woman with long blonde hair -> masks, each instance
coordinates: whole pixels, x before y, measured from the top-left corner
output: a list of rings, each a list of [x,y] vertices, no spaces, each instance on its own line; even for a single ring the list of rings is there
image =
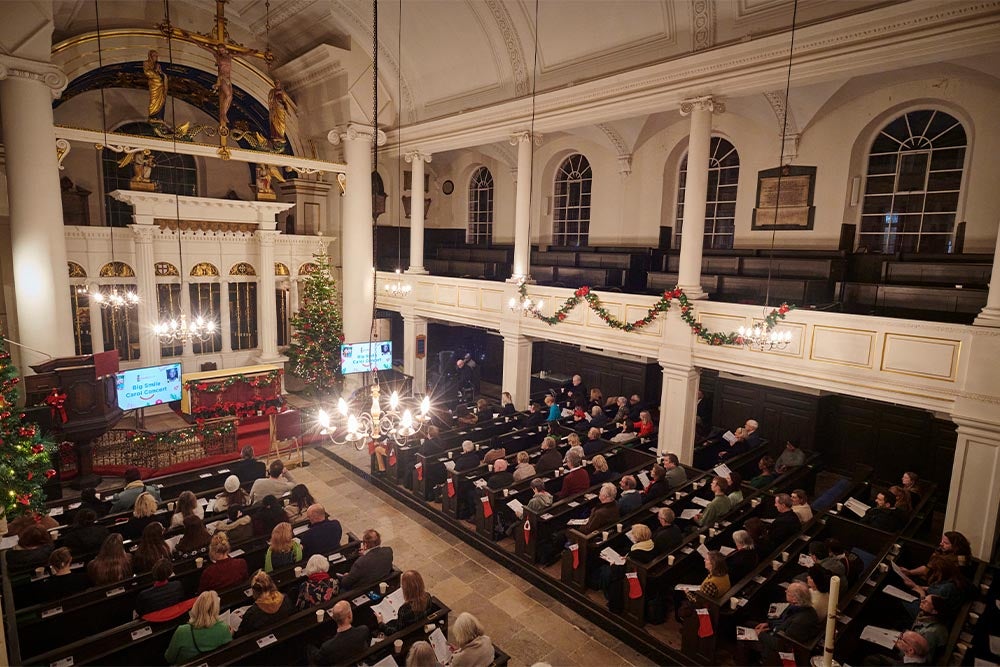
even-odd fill
[[[269,573],[276,568],[292,564],[302,560],[302,546],[293,539],[291,524],[283,521],[273,528],[268,549],[265,556],[264,572]]]
[[[180,626],[175,630],[164,656],[170,664],[185,664],[200,654],[213,650],[231,641],[232,637],[229,626],[219,619],[220,605],[219,595],[214,591],[205,591],[199,595],[190,612],[188,623]]]

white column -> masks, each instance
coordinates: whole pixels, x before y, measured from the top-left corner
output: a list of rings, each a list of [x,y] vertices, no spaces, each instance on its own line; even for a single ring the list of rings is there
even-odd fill
[[[712,119],[713,112],[723,113],[725,106],[709,96],[682,102],[680,109],[681,115],[690,115],[690,124],[684,204],[679,267],[678,286],[693,300],[707,297],[700,284],[707,192]]]
[[[229,281],[224,278],[220,280],[220,328],[222,335],[222,341],[221,354],[227,354],[232,352],[232,335],[231,312],[229,289]]]
[[[190,283],[186,281],[184,274],[180,276],[181,285],[180,296],[181,312],[190,318],[194,318],[204,313],[196,313],[192,311]],[[182,357],[193,358],[193,344],[191,340],[186,340],[182,346]],[[223,340],[227,334],[223,329]],[[179,270],[183,270],[179,263]],[[176,233],[180,234],[179,228]]]
[[[997,536],[998,517],[1000,517],[1000,422],[995,417],[989,421],[953,415],[953,419],[957,425],[957,439],[948,501],[943,529],[961,532],[971,542],[973,555],[987,561],[991,559]]]
[[[261,363],[274,363],[288,359],[278,353],[277,343],[276,285],[274,269],[274,249],[276,238],[280,232],[272,230],[258,230],[256,234],[259,248],[258,323],[258,333],[261,353],[258,359]]]
[[[509,140],[510,144],[518,146],[516,186],[514,255],[512,270],[512,280],[528,279],[530,270],[530,214],[532,171],[532,136],[530,132],[524,131],[512,135]],[[540,141],[540,134],[533,137],[536,142]]]
[[[501,391],[510,391],[514,405],[519,410],[527,410],[531,387],[532,341],[526,336],[515,333],[503,333],[502,331],[504,349],[502,383]]]
[[[660,414],[658,426],[658,453],[662,455],[669,452],[676,453],[682,463],[691,464],[693,460],[693,453],[695,434],[697,395],[700,378],[699,372],[689,365],[660,360],[662,371],[662,384],[660,400]]]
[[[297,278],[290,278],[289,283],[289,313],[290,317],[298,313],[299,309],[299,282]]]
[[[343,201],[341,245],[342,251],[343,320],[346,342],[351,343],[370,340],[374,299],[374,280],[372,193],[371,184],[373,127],[351,123],[343,133],[335,130],[328,133],[328,140],[335,145],[343,143],[345,161],[347,165],[347,186]],[[385,135],[380,129],[377,133],[377,145],[385,144]]]
[[[404,325],[404,373],[413,377],[413,392],[419,394],[427,393],[427,369],[426,346],[425,347],[425,357],[417,358],[416,339],[418,335],[423,335],[426,339],[428,327],[426,318],[407,312],[402,313]]]
[[[67,304],[70,293],[52,106],[52,100],[66,87],[66,77],[59,69],[47,63],[2,56],[0,63],[0,103],[5,153],[13,263],[13,274],[18,330],[11,338],[56,357],[72,356],[75,352],[71,311]],[[48,357],[20,347],[21,372],[31,374],[30,365],[45,361]]]
[[[90,297],[88,299],[91,324],[92,349],[94,354],[104,352],[102,308],[94,298]]]
[[[161,362],[161,351],[159,339],[154,330],[154,324],[159,321],[155,273],[155,261],[153,240],[157,230],[152,224],[150,219],[150,224],[132,224],[131,228],[134,235],[137,289],[140,300],[138,305],[140,354],[144,365],[153,366]]]
[[[431,161],[431,156],[417,151],[404,154],[405,162],[412,163],[411,186],[410,248],[410,262],[406,273],[419,274],[428,273],[424,266],[424,229],[425,225],[424,190],[424,164]]]
[[[976,319],[973,325],[980,326],[1000,327],[1000,233],[998,233],[986,305]]]

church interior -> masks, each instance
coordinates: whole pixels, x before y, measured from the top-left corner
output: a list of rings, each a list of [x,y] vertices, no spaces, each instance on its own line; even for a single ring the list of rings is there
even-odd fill
[[[3,645],[8,664],[715,665],[1000,664],[1000,162],[1000,0],[7,0],[0,4],[0,466]]]

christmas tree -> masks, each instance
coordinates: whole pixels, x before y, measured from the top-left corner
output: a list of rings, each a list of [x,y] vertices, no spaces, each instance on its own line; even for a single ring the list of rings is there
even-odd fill
[[[325,255],[314,255],[316,269],[308,275],[302,293],[303,305],[290,321],[294,330],[287,354],[290,360],[292,372],[307,384],[309,391],[320,394],[327,393],[337,387],[340,377],[340,348],[344,339],[340,298],[334,281],[331,276],[329,258]]]
[[[24,421],[24,415],[16,408],[17,390],[20,377],[7,351],[0,349],[0,497],[5,515],[8,520],[30,511],[42,511],[45,499],[41,488],[44,481],[57,473],[50,466],[50,454],[51,444],[44,439],[36,424]]]

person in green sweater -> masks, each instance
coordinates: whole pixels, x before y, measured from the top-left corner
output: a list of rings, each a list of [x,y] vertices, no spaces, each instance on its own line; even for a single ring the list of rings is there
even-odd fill
[[[731,510],[731,502],[729,498],[726,494],[728,490],[728,484],[725,479],[719,476],[715,476],[712,481],[711,488],[714,494],[714,498],[694,520],[702,528],[712,527],[716,523],[727,513]]]
[[[291,524],[283,521],[274,527],[265,557],[264,572],[270,573],[276,568],[292,564],[302,560],[303,553],[301,544],[293,539],[293,534]]]
[[[166,661],[173,665],[186,664],[200,654],[214,650],[232,640],[231,630],[227,624],[219,619],[220,605],[219,594],[210,590],[200,594],[191,609],[188,623],[180,626],[176,629],[164,654]]]

